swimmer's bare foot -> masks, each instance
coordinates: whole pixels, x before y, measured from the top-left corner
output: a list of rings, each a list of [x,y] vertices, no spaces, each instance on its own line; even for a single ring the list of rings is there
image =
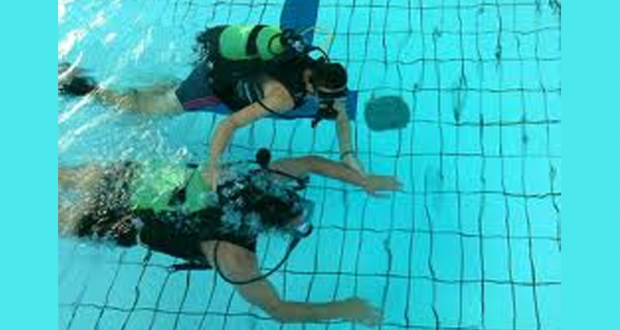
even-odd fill
[[[62,94],[76,96],[83,96],[91,93],[98,88],[97,82],[93,78],[86,75],[84,70],[76,66],[73,66],[69,63],[65,62],[58,65],[58,91]]]

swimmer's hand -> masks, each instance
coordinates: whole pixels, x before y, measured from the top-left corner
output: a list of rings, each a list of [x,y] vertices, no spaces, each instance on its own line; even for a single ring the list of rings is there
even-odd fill
[[[366,176],[363,185],[364,190],[372,195],[376,195],[380,192],[398,191],[402,190],[402,184],[397,177],[390,176],[376,175],[371,174]]]
[[[380,324],[382,320],[382,314],[380,310],[369,303],[365,300],[355,297],[342,301],[340,306],[342,318],[349,321],[362,324],[369,327],[374,327]]]
[[[219,172],[220,170],[219,165],[215,164],[215,165],[212,164],[208,166],[208,168],[202,173],[203,179],[203,181],[211,186],[212,191],[217,191],[217,188],[219,176]]]
[[[357,157],[351,154],[346,154],[342,159],[342,161],[345,165],[359,174],[363,176],[367,175],[366,174],[364,170],[363,166]]]

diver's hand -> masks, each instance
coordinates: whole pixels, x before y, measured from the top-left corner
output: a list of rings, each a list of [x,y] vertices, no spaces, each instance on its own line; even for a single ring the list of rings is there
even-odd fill
[[[365,300],[355,297],[344,300],[340,305],[342,318],[349,321],[362,324],[369,327],[373,327],[379,325],[382,320],[382,314],[380,310],[369,303]]]
[[[364,190],[370,194],[375,195],[380,192],[396,191],[400,191],[402,188],[402,184],[397,177],[392,176],[374,175],[367,175],[364,182],[363,186]]]
[[[345,165],[359,174],[363,176],[367,175],[366,174],[362,164],[361,163],[355,156],[351,154],[346,154],[342,159],[342,161]]]
[[[220,167],[216,164],[212,164],[208,166],[208,168],[202,173],[203,179],[203,181],[211,186],[212,191],[217,191],[217,188],[219,176]]]

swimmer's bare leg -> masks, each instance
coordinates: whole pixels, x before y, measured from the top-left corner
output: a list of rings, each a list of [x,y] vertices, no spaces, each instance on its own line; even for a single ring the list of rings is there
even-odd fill
[[[59,234],[64,235],[70,235],[75,232],[75,228],[83,214],[85,214],[88,209],[88,205],[85,198],[80,198],[76,201],[71,201],[63,200],[59,198],[58,205],[58,230]]]
[[[164,115],[177,114],[182,113],[184,109],[178,100],[175,93],[179,83],[178,81],[166,81],[158,83],[148,87],[132,88],[121,90],[115,90],[99,84],[93,78],[88,76],[84,70],[66,63],[63,63],[58,66],[58,88],[61,93],[70,95],[79,96],[89,95],[105,105],[117,108],[124,111],[137,114]]]
[[[94,165],[84,165],[73,167],[58,167],[58,185],[59,189],[58,210],[58,226],[59,234],[64,235],[71,235],[75,230],[76,226],[83,215],[86,214],[90,207],[88,195],[92,192],[95,191],[97,184],[101,182],[105,171],[105,167]],[[69,200],[60,196],[60,190],[71,190],[81,192]]]
[[[87,192],[93,189],[100,181],[103,177],[105,169],[104,167],[95,165],[82,165],[84,166],[70,167],[58,167],[58,187],[62,190],[78,190]]]
[[[94,98],[105,105],[115,107],[125,112],[136,114],[161,115],[172,115],[182,113],[184,110],[177,98],[175,92],[178,87],[177,83],[169,82],[171,83],[164,83],[142,88],[132,88],[121,91],[117,91],[103,87],[96,89],[92,94]]]

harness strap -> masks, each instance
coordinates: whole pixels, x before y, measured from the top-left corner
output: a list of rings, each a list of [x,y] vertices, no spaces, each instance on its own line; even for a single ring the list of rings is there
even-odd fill
[[[186,263],[182,263],[174,264],[169,267],[169,271],[174,272],[184,271],[199,270],[209,270],[214,268],[206,262],[202,263],[196,262],[184,262]]]
[[[247,55],[252,56],[254,56],[258,54],[258,50],[257,41],[259,35],[262,30],[268,26],[264,25],[258,25],[253,28],[248,37],[248,40],[246,46],[246,51]]]

